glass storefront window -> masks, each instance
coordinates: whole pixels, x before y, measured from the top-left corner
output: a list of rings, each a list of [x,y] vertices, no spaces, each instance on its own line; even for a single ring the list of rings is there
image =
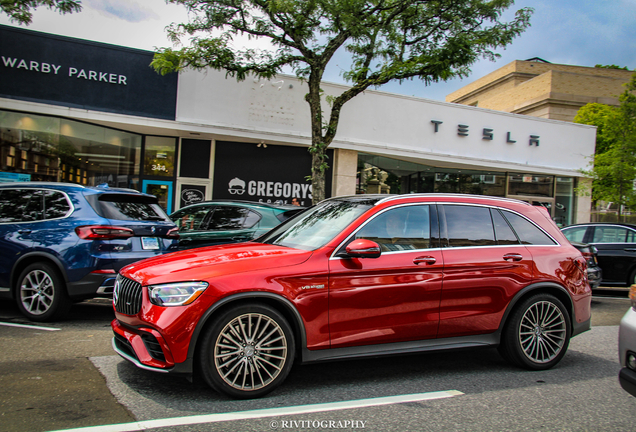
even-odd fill
[[[529,174],[524,174],[510,173],[509,178],[508,195],[532,196],[541,197],[554,197],[554,176],[550,176]]]
[[[556,224],[560,227],[566,226],[572,223],[575,212],[574,204],[575,202],[574,198],[575,180],[574,178],[564,177],[557,177],[556,182],[556,190],[554,218]]]
[[[142,135],[134,134],[66,119],[0,110],[0,172],[4,174],[0,178],[11,181],[19,176],[24,180],[70,182],[93,186],[105,183],[114,187],[125,187],[138,189]]]
[[[146,136],[144,163],[144,176],[174,177],[175,163],[176,139],[168,137],[160,137]]]

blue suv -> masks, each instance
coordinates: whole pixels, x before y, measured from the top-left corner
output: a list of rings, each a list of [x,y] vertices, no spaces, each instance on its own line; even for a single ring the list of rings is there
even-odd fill
[[[0,184],[0,297],[15,299],[21,312],[32,321],[51,321],[63,317],[69,310],[73,302],[100,296],[111,296],[117,272],[124,266],[136,261],[175,250],[178,244],[178,230],[158,204],[156,197],[128,189],[116,189],[107,187],[87,187],[68,183],[22,182]]]

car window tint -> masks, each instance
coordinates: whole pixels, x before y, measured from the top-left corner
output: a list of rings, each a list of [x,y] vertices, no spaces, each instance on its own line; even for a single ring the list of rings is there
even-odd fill
[[[580,227],[576,227],[564,229],[563,233],[567,239],[571,242],[577,242],[582,243],[587,230],[587,226]]]
[[[203,222],[207,215],[213,207],[209,206],[198,206],[193,208],[183,209],[171,215],[171,219],[177,226],[180,232],[197,231],[207,229]]]
[[[28,189],[9,189],[0,191],[0,222],[26,222],[42,220],[42,196],[40,190]]]
[[[487,246],[496,244],[494,233],[493,224],[489,209],[485,207],[468,206],[458,205],[445,205],[444,208],[449,245],[451,247],[480,246]]]
[[[208,225],[208,229],[213,230],[230,230],[243,228],[247,213],[247,209],[239,207],[226,207],[220,206],[215,208],[215,209]]]
[[[626,242],[629,243],[636,243],[636,232],[635,232],[631,230],[627,230],[627,235]]]
[[[524,218],[514,213],[507,211],[503,211],[504,216],[512,226],[515,232],[521,241],[522,244],[535,245],[552,245],[557,244],[550,237],[535,225]]]
[[[167,217],[161,208],[157,203],[156,198],[151,197],[122,194],[103,194],[99,196],[99,214],[108,219],[121,220],[167,220]]]
[[[623,243],[627,242],[627,238],[629,230],[625,228],[621,227],[609,226],[596,226],[594,228],[593,243]]]
[[[60,218],[64,217],[70,212],[71,208],[64,194],[60,192],[54,191],[44,191],[44,219],[51,219]]]
[[[261,215],[253,211],[247,210],[247,212],[245,216],[244,227],[245,228],[251,228],[259,222],[261,218]]]
[[[430,247],[430,210],[428,205],[422,206],[405,206],[389,210],[377,216],[357,232],[355,238],[369,239],[378,243],[384,252],[394,251],[426,249]]]
[[[496,240],[498,245],[504,245],[519,244],[519,241],[515,234],[512,230],[510,226],[497,209],[491,209],[491,212],[495,229],[495,234]]]

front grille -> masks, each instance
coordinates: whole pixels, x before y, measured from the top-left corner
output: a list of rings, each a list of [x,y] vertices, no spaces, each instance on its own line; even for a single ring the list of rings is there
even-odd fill
[[[137,282],[119,275],[118,274],[114,292],[115,308],[117,312],[128,315],[135,315],[140,311],[142,302],[142,286]]]
[[[143,334],[141,337],[149,354],[150,354],[152,358],[159,361],[164,362],[166,361],[165,356],[161,347],[157,339],[153,335],[149,334]]]

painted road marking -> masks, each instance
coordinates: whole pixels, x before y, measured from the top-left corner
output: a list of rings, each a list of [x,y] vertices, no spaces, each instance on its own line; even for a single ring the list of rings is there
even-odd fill
[[[414,394],[327,403],[265,409],[213,414],[151,420],[127,423],[60,430],[54,432],[129,432],[142,431],[150,429],[199,424],[217,423],[222,422],[304,414],[353,409],[388,405],[402,403],[423,401],[447,398],[463,395],[464,393],[454,390]]]
[[[56,328],[44,327],[31,325],[17,324],[12,323],[0,322],[1,327],[2,326],[15,327],[31,329],[39,330],[52,331],[58,331],[62,329]]]

